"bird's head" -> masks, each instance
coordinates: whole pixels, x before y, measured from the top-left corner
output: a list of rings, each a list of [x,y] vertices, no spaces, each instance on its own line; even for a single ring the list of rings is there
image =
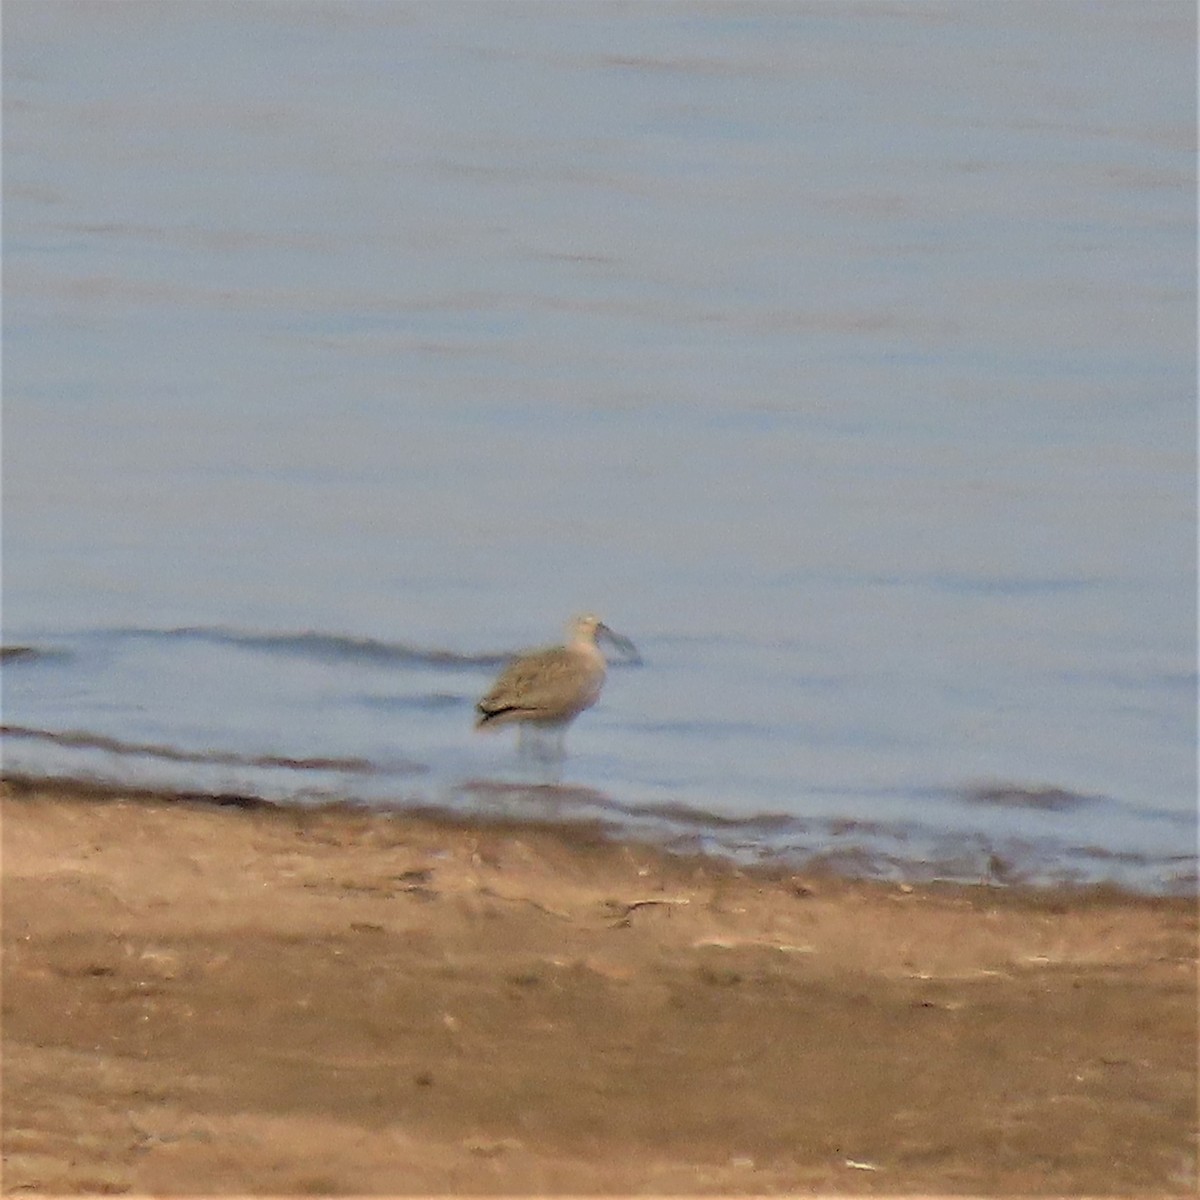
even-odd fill
[[[634,644],[627,638],[610,629],[599,617],[591,613],[585,613],[574,618],[568,628],[572,640],[596,644],[602,640],[615,648],[631,663],[640,664],[642,659]]]

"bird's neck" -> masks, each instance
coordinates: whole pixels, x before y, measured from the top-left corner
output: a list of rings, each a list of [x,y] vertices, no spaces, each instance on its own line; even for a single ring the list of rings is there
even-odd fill
[[[571,650],[575,653],[589,662],[602,668],[605,664],[605,660],[594,639],[587,637],[576,637],[571,644]]]

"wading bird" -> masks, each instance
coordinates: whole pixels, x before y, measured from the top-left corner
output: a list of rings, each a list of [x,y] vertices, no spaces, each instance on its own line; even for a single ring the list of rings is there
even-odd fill
[[[518,745],[524,750],[527,729],[554,734],[549,752],[541,744],[539,757],[562,757],[566,727],[582,712],[596,703],[605,681],[606,663],[597,643],[601,638],[620,651],[628,661],[640,663],[641,659],[632,642],[608,628],[598,617],[586,613],[569,623],[567,644],[522,653],[504,669],[489,692],[477,703],[477,730],[512,723],[519,723]]]

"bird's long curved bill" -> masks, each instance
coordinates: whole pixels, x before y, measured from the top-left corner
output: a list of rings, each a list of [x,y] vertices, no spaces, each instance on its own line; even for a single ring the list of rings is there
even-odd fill
[[[599,624],[596,631],[611,645],[620,652],[626,661],[639,666],[643,660],[635,645],[627,638],[617,633],[605,625]]]

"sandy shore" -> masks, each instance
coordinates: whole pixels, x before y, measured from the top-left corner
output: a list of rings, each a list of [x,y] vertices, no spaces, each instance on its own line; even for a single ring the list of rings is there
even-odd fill
[[[1104,893],[906,887],[740,872],[724,864],[606,843],[588,831],[484,826],[426,818],[214,807],[178,799],[9,783],[3,790],[3,1119],[5,1192],[753,1192],[1193,1193],[1196,1185],[1197,1055],[1195,903]]]

